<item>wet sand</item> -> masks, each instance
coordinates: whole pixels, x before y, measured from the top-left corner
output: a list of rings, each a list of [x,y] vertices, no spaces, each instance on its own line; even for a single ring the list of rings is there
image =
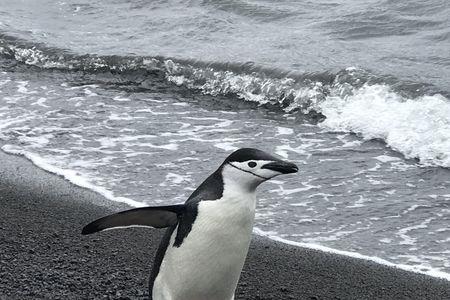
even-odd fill
[[[82,236],[80,232],[83,225],[103,215],[128,208],[124,205],[112,203],[96,193],[75,186],[63,179],[40,169],[21,157],[7,155],[0,152],[0,299],[144,299],[148,297],[147,284],[150,268],[162,231],[138,228],[105,232],[91,236]],[[236,294],[237,299],[450,299],[450,282],[373,263],[368,261],[291,246],[254,236]]]

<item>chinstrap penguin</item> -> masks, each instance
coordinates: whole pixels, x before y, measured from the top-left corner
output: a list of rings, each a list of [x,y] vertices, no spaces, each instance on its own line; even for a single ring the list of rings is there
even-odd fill
[[[259,184],[280,174],[296,173],[298,169],[296,165],[282,160],[260,150],[251,148],[242,148],[229,155],[216,171],[209,176],[192,194],[184,204],[167,206],[137,208],[108,216],[94,221],[83,228],[82,234],[89,234],[107,229],[140,226],[159,228],[167,228],[156,255],[150,278],[149,290],[150,300],[234,300],[234,294],[249,247],[255,214],[256,201],[255,190]]]

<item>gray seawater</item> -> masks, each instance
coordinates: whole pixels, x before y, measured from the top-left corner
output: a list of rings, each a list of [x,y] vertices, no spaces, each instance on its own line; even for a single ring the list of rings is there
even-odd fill
[[[5,152],[24,155],[40,167],[63,176],[79,185],[98,191],[112,200],[137,205],[182,203],[200,182],[234,149],[248,146],[260,148],[296,162],[301,168],[297,176],[281,177],[260,187],[256,221],[258,232],[290,241],[322,246],[380,258],[408,268],[450,278],[450,88],[450,8],[445,1],[319,1],[309,2],[275,1],[18,1],[0,0],[0,142]]]

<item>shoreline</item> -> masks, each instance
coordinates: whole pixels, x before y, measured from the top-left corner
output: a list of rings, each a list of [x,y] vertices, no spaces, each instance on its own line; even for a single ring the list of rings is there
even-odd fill
[[[116,196],[111,192],[101,187],[96,186],[87,182],[80,176],[50,165],[39,158],[33,155],[5,147],[0,147],[0,152],[2,149],[5,154],[23,157],[37,167],[49,173],[62,178],[79,188],[90,190],[106,199],[105,204],[108,208],[116,204],[124,209],[135,208],[144,206],[144,204],[128,198]],[[410,272],[426,275],[437,278],[444,279],[450,282],[450,273],[446,273],[430,267],[420,271],[420,266],[413,266],[401,264],[397,264],[376,256],[370,256],[354,252],[346,251],[319,245],[292,241],[272,235],[256,227],[253,230],[253,234],[262,237],[267,238],[271,240],[298,247],[316,250],[320,251],[369,261],[387,266],[396,268]]]
[[[447,280],[450,283],[450,274],[434,269],[430,269],[426,271],[419,270],[413,266],[401,264],[401,265],[393,263],[382,258],[375,256],[370,256],[354,252],[332,248],[315,244],[311,244],[307,243],[297,242],[285,239],[265,232],[257,228],[254,228],[253,233],[259,236],[268,238],[271,240],[279,242],[297,247],[308,249],[316,250],[322,252],[354,258],[368,261],[386,266],[391,267],[405,271],[428,276],[435,278]]]
[[[147,285],[151,264],[163,231],[138,228],[112,231],[85,237],[80,234],[82,226],[97,218],[110,213],[128,208],[125,204],[111,202],[95,192],[75,186],[63,178],[40,169],[24,158],[0,152],[0,201],[2,208],[0,212],[0,299],[75,299],[79,298],[144,299],[148,296]],[[246,262],[236,293],[236,299],[450,299],[450,281],[387,266],[364,260],[310,249],[292,246],[254,235]]]

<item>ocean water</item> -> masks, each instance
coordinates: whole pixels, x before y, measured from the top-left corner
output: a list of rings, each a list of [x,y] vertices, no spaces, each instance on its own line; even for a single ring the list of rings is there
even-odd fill
[[[23,155],[40,167],[63,176],[76,184],[97,191],[110,199],[136,206],[182,203],[208,174],[212,172],[231,151],[241,147],[257,147],[295,162],[301,167],[298,175],[280,177],[259,188],[255,232],[285,242],[364,258],[450,279],[450,18],[450,8],[445,0],[395,2],[390,0],[294,2],[261,0],[249,1],[19,1],[1,0],[0,5],[0,142],[2,151]]]

